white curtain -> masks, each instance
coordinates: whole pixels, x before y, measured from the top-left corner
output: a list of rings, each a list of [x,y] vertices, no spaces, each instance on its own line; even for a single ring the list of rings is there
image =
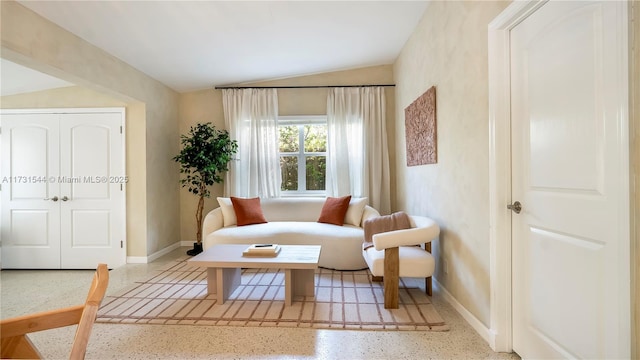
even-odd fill
[[[225,179],[225,196],[250,197],[259,197],[263,198],[278,197],[280,194],[281,176],[278,151],[278,128],[277,124],[278,106],[277,93],[275,89],[223,89],[223,106],[226,127],[229,131],[231,138],[237,140],[239,149],[236,155],[237,160],[232,162]]]
[[[329,92],[327,106],[328,141],[327,150],[327,195],[332,196],[352,195],[354,197],[368,197],[370,205],[377,209],[381,214],[387,214],[391,212],[390,195],[390,176],[385,113],[385,96],[383,87],[363,87],[361,88],[332,88]]]

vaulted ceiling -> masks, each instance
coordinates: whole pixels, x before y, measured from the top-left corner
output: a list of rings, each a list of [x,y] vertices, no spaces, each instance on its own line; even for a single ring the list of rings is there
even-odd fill
[[[427,8],[427,1],[149,1],[19,1],[26,7],[156,79],[179,92],[193,91],[218,85],[235,84],[393,63]]]

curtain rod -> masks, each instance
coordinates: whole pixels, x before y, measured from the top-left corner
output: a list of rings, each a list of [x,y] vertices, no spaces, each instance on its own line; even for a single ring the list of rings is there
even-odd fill
[[[395,84],[376,84],[372,85],[327,85],[321,86],[323,85],[315,86],[215,86],[214,89],[250,89],[248,88],[255,89],[290,89],[313,88],[327,88],[350,87],[395,87]]]

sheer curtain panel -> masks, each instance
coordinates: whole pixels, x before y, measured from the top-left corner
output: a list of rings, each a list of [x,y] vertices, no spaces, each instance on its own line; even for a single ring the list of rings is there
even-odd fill
[[[338,196],[351,195],[355,197],[368,197],[370,205],[377,209],[380,213],[387,214],[391,212],[390,195],[390,176],[385,114],[386,113],[384,87],[364,87],[360,88],[333,88],[329,90],[327,109],[328,142],[327,149],[327,196]]]
[[[239,147],[237,155],[237,160],[232,162],[224,183],[226,196],[271,198],[280,196],[281,177],[278,150],[278,128],[277,124],[278,106],[277,93],[275,89],[223,89],[223,107],[226,127],[229,131],[231,138],[237,140]]]

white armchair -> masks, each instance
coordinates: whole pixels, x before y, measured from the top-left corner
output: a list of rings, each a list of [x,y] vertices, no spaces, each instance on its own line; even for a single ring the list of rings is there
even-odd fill
[[[410,216],[412,228],[375,234],[372,238],[374,246],[363,250],[363,256],[372,274],[372,281],[384,281],[384,298],[385,308],[398,308],[399,277],[424,277],[427,295],[432,296],[432,285],[431,278],[435,269],[435,260],[431,252],[431,241],[439,235],[440,229],[437,223],[430,218],[419,216]],[[424,250],[421,246],[415,246],[425,244]]]

